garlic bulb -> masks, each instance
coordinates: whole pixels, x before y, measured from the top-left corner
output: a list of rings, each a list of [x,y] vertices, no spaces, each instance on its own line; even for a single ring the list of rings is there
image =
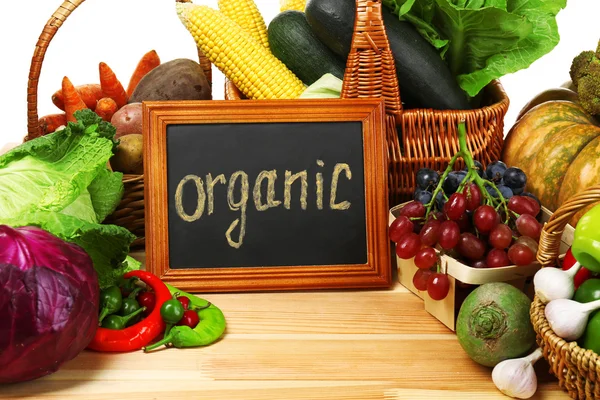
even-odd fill
[[[570,269],[565,271],[557,268],[551,267],[542,268],[535,274],[533,282],[536,294],[544,304],[546,304],[555,299],[571,299],[573,296],[575,291],[574,282],[574,277],[581,267],[581,265],[577,261]]]
[[[542,356],[542,350],[538,348],[527,356],[522,358],[505,360],[496,365],[492,372],[492,379],[496,387],[504,394],[511,397],[521,399],[527,399],[533,396],[537,389],[537,378],[533,366]]]
[[[545,315],[552,330],[560,337],[568,341],[573,341],[579,339],[584,333],[588,320],[589,316],[592,312],[600,307],[600,300],[596,300],[588,303],[580,303],[573,300],[565,299],[556,299],[547,304],[545,310]]]

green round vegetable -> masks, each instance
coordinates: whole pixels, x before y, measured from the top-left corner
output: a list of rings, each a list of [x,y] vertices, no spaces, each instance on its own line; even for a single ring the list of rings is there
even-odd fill
[[[535,333],[531,323],[529,314],[531,301],[522,291],[507,283],[496,282],[482,285],[469,294],[461,306],[457,320],[456,331],[459,342],[471,359],[484,366],[493,367],[503,360],[515,358],[525,355],[535,344]]]

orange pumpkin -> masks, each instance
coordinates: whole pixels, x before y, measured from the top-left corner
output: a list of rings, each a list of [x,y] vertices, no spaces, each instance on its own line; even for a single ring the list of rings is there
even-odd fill
[[[576,102],[569,100],[541,99],[542,101],[525,111],[508,133],[502,155],[502,160],[508,165],[521,168],[527,175],[527,189],[538,197],[544,206],[553,211],[571,196],[592,185],[600,183],[600,129],[598,121],[584,111]],[[588,208],[575,215],[571,222],[573,227]]]

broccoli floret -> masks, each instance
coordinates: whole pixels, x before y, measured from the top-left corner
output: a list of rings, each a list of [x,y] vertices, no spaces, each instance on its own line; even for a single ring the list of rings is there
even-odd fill
[[[570,74],[573,84],[577,91],[580,105],[588,112],[593,115],[600,115],[600,41],[598,47],[595,52],[591,51],[584,51],[574,58],[570,70]]]
[[[595,56],[595,53],[592,51],[583,51],[573,59],[572,64],[570,70],[570,76],[574,87],[578,88],[579,79],[583,76],[587,75],[588,67],[590,63]]]

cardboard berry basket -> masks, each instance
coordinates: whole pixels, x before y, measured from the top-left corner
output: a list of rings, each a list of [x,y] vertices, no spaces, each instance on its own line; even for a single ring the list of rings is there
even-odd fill
[[[454,332],[455,324],[461,304],[470,291],[477,285],[493,282],[506,282],[518,288],[531,296],[533,292],[531,277],[540,269],[540,262],[535,262],[526,266],[512,266],[483,269],[472,268],[449,256],[441,255],[441,270],[447,272],[450,283],[449,294],[442,300],[437,301],[430,298],[426,291],[420,291],[414,287],[412,280],[415,273],[418,269],[414,264],[413,259],[405,260],[396,256],[397,269],[399,282],[410,291],[424,300],[424,309]],[[560,254],[564,254],[572,241],[574,228],[567,224],[560,239]],[[389,214],[389,226],[395,220],[399,211],[406,202],[391,208]],[[541,207],[541,222],[545,223],[549,220],[552,214],[548,209]]]

